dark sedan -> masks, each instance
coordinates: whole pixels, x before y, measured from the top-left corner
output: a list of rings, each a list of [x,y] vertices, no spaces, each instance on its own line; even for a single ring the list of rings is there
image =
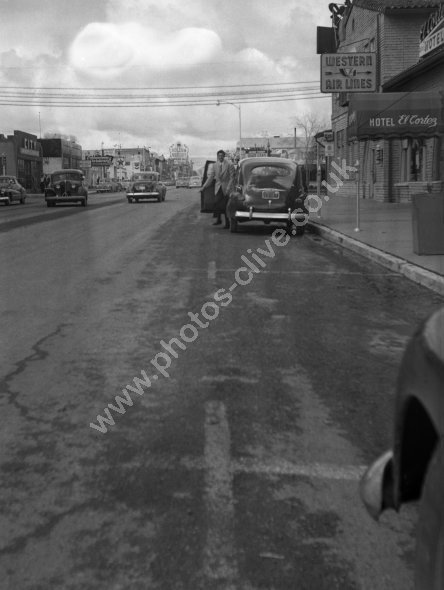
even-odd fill
[[[397,510],[405,503],[420,500],[417,531],[417,543],[415,573],[415,590],[442,590],[444,586],[444,307],[429,317],[417,330],[406,349],[400,369],[397,385],[393,449],[386,452],[369,467],[361,482],[361,496],[370,514],[377,519],[384,509],[393,508]]]
[[[2,202],[6,205],[10,205],[13,201],[17,201],[24,204],[26,199],[26,191],[24,187],[20,184],[15,176],[6,176],[0,176],[0,202]]]
[[[227,216],[230,222],[230,232],[237,232],[239,224],[251,221],[260,221],[266,224],[284,224],[290,235],[303,235],[308,218],[308,212],[304,203],[307,193],[304,181],[302,168],[294,161],[287,159],[271,157],[254,157],[245,159],[240,162],[234,189],[231,193],[227,207]]]
[[[126,196],[129,204],[134,201],[139,202],[140,200],[155,199],[159,202],[164,201],[166,196],[166,187],[160,180],[160,173],[153,171],[148,172],[139,172],[134,174],[132,179],[131,186],[127,189]]]
[[[88,196],[88,192],[84,182],[85,178],[82,171],[77,169],[64,169],[52,172],[50,176],[50,183],[45,189],[45,200],[48,207],[52,207],[59,203],[79,203],[83,206],[87,206]]]

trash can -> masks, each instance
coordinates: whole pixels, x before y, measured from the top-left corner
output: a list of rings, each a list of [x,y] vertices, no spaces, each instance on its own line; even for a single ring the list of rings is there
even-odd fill
[[[413,250],[415,254],[422,255],[429,255],[444,254],[444,193],[434,194],[425,193],[412,195],[412,219],[413,241]]]

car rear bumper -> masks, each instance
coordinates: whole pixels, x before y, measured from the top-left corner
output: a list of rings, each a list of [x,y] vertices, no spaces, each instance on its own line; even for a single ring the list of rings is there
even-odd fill
[[[83,195],[75,196],[70,195],[72,196],[65,196],[67,197],[59,196],[49,196],[45,197],[45,201],[48,202],[60,203],[67,202],[65,203],[78,202],[82,202],[87,200],[87,197]]]
[[[127,197],[132,198],[146,198],[150,197],[152,198],[160,196],[160,194],[157,190],[157,192],[129,192],[127,193]]]
[[[291,213],[279,212],[256,212],[251,210],[249,211],[236,211],[234,217],[237,219],[260,220],[270,220],[286,222],[286,221],[291,222],[295,220],[301,222],[306,220],[308,216],[307,214],[290,212]]]

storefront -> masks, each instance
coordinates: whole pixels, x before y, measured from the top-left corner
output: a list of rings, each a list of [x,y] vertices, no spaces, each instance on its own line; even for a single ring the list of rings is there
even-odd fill
[[[395,202],[410,201],[412,194],[427,192],[432,193],[441,192],[443,187],[442,172],[444,167],[442,147],[442,138],[444,134],[444,108],[443,91],[436,90],[424,92],[397,92],[351,95],[349,104],[347,137],[349,142],[357,143],[356,153],[360,166],[362,197],[367,198],[378,198],[378,195],[384,195],[384,200]]]
[[[4,136],[0,136],[0,152],[4,157],[5,163],[3,167],[6,174],[16,176],[20,184],[30,191],[38,192],[40,180],[42,173],[42,163],[41,144],[35,135],[15,130],[14,135]]]

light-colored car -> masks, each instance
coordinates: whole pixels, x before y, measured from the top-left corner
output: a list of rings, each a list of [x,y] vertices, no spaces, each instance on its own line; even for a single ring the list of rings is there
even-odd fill
[[[5,175],[0,176],[0,202],[2,202],[6,205],[10,205],[14,201],[24,204],[26,199],[26,191],[24,187],[20,184],[15,176]]]
[[[48,207],[54,206],[61,203],[79,203],[83,206],[86,206],[88,201],[88,190],[84,183],[85,179],[82,171],[78,169],[63,169],[52,172],[50,176],[50,183],[45,189],[45,200]]]
[[[200,188],[201,184],[201,177],[197,175],[193,175],[195,176],[191,176],[189,180],[189,188]]]
[[[148,172],[139,172],[134,174],[131,182],[131,186],[127,189],[126,194],[128,203],[137,202],[148,199],[155,199],[159,202],[165,201],[167,187],[159,180],[160,174],[155,171],[150,171]]]

